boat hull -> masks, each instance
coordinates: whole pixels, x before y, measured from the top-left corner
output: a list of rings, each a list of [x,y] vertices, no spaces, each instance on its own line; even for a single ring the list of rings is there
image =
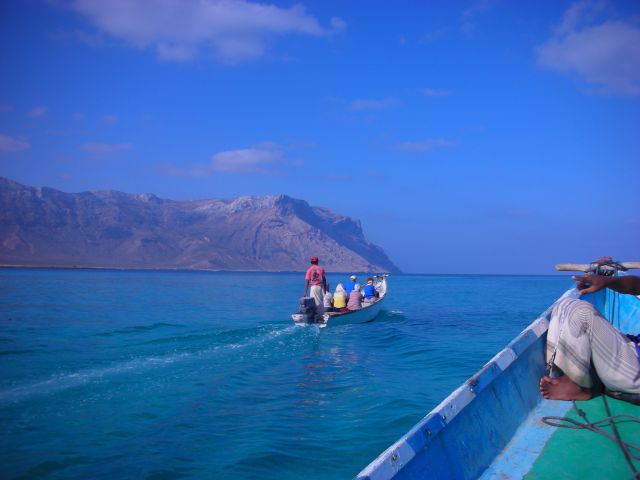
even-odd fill
[[[327,324],[336,325],[363,323],[369,322],[375,319],[382,309],[382,298],[372,305],[359,310],[353,311],[347,313],[339,314],[325,313],[324,317]]]
[[[545,371],[545,354],[546,338],[552,307],[532,323],[478,372],[457,389],[408,432],[386,450],[356,477],[361,480],[404,479],[488,479],[493,478],[520,479],[530,471],[549,440],[555,434],[556,428],[542,423],[539,418],[550,415],[563,416],[573,405],[569,402],[543,400],[538,390],[538,381]],[[607,319],[624,332],[637,329],[640,322],[640,300],[631,296],[621,296],[607,290],[581,298],[591,301]],[[577,291],[573,288],[560,298],[577,298]]]
[[[386,297],[388,290],[388,282],[386,274],[383,279],[382,296],[372,303],[364,302],[361,309],[342,313],[336,312],[327,312],[320,316],[311,316],[298,312],[291,315],[292,319],[296,325],[318,325],[322,327],[329,325],[339,325],[365,323],[374,320],[377,315],[383,310],[383,301]]]
[[[379,314],[382,309],[382,304],[383,298],[369,306],[366,306],[359,310],[351,311],[344,313],[331,312],[323,314],[321,317],[311,319],[300,313],[292,314],[293,321],[298,325],[302,325],[317,324],[322,326],[352,324],[371,322]]]

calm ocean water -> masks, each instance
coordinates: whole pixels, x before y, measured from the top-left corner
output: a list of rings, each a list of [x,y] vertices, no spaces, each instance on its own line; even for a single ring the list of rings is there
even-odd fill
[[[0,270],[0,463],[4,478],[133,478],[326,479],[351,478],[516,336],[572,283],[567,277],[449,276],[391,276],[387,310],[372,323],[323,329],[293,326],[289,317],[303,288],[303,275],[116,271],[6,270]],[[344,276],[328,275],[333,286]]]

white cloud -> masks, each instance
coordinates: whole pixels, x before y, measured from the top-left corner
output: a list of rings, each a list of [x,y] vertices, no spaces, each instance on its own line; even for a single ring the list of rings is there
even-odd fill
[[[265,53],[269,38],[290,34],[299,34],[319,37],[328,36],[346,28],[346,23],[338,17],[330,18],[330,27],[324,27],[299,4],[286,9],[274,5],[241,0],[112,0],[108,1],[76,0],[71,4],[73,9],[87,17],[100,31],[125,42],[129,45],[140,49],[153,48],[160,59],[174,61],[186,61],[194,58],[203,50],[212,49],[220,60],[233,63],[258,57]]]
[[[28,116],[34,118],[38,118],[43,116],[47,113],[48,109],[48,108],[44,106],[40,106],[38,107],[34,107],[28,114]]]
[[[72,117],[73,119],[78,121],[84,119],[84,113],[80,112],[74,112],[72,115]]]
[[[551,38],[537,49],[537,59],[540,66],[565,74],[572,75],[593,86],[587,91],[604,94],[640,95],[640,28],[632,23],[609,18],[602,18],[606,11],[606,3],[602,2],[585,1],[573,4],[565,13],[562,21]]]
[[[457,146],[457,142],[456,142],[440,138],[438,139],[431,139],[419,141],[400,142],[395,145],[396,149],[401,151],[417,153],[428,153],[437,149],[448,148],[452,148]]]
[[[369,177],[376,178],[387,178],[387,174],[384,172],[376,170],[370,170],[372,171],[368,171],[367,174]]]
[[[15,152],[24,150],[30,148],[29,143],[23,138],[18,138],[3,134],[0,134],[0,152]]]
[[[496,0],[479,0],[474,2],[466,9],[462,13],[462,17],[472,17],[484,12],[492,8],[496,4]]]
[[[358,111],[363,110],[381,110],[391,108],[397,106],[399,103],[397,99],[391,98],[385,98],[383,99],[363,99],[353,100],[350,105],[350,109]]]
[[[299,166],[300,162],[286,160],[282,149],[278,144],[266,142],[248,148],[224,151],[213,154],[208,163],[193,164],[187,167],[172,165],[164,166],[163,170],[165,174],[172,176],[182,176],[205,177],[209,176],[216,172],[247,174],[277,174],[278,167],[287,166]]]
[[[463,33],[469,34],[473,33],[477,25],[477,17],[481,14],[493,8],[497,2],[496,0],[479,0],[472,3],[468,8],[463,11],[461,16],[462,20],[461,29]]]
[[[109,143],[87,142],[79,146],[80,150],[95,156],[105,156],[128,151],[132,149],[132,145],[129,143]]]
[[[250,148],[226,151],[220,152],[213,155],[211,159],[211,171],[242,173],[253,173],[264,172],[268,167],[283,161],[283,154],[281,148],[277,145],[270,143],[265,143]]]
[[[599,16],[603,14],[607,8],[607,2],[600,0],[583,0],[572,4],[563,15],[562,22],[556,27],[555,32],[557,36],[569,34],[576,30],[593,23],[597,20]]]
[[[103,117],[102,115],[101,121],[106,124],[113,124],[117,123],[118,119],[119,118],[115,115],[104,115]]]
[[[429,97],[442,97],[449,96],[449,91],[429,88],[425,88],[420,91],[424,94]]]
[[[320,175],[320,179],[325,181],[332,182],[344,182],[351,181],[353,177],[346,175],[331,173],[326,173],[328,174],[324,174]]]
[[[338,17],[332,17],[330,20],[330,24],[333,30],[333,31],[337,32],[345,30],[347,28],[347,24],[342,18]]]

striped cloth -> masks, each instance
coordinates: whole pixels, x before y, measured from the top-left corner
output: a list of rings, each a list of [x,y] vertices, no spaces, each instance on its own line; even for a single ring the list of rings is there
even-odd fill
[[[635,394],[640,394],[640,361],[636,353],[635,343],[617,330],[587,301],[573,299],[563,299],[553,307],[547,339],[547,361],[551,360],[555,351],[554,364],[575,383],[583,387],[590,388],[601,383],[610,390]]]
[[[324,287],[321,285],[312,285],[310,288],[310,296],[314,298],[316,305],[316,311],[318,315],[322,315],[324,312],[324,303],[323,299],[324,297]]]

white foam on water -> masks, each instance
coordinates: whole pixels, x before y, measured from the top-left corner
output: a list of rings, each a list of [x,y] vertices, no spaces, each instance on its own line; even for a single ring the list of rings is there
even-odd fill
[[[230,350],[234,351],[261,344],[291,333],[295,331],[296,326],[290,326],[285,328],[271,331],[242,343],[220,345],[195,352],[174,353],[162,356],[144,357],[120,363],[107,367],[83,370],[70,373],[62,373],[45,380],[30,383],[0,391],[0,404],[23,401],[34,396],[48,395],[86,384],[94,380],[129,373],[136,373],[142,371],[166,366],[197,357],[206,357]]]
[[[85,384],[94,380],[130,372],[137,372],[146,369],[168,365],[193,355],[186,353],[181,354],[174,354],[161,357],[149,357],[136,359],[108,367],[83,370],[71,373],[61,373],[43,381],[35,382],[0,391],[0,403],[6,403],[20,401],[36,395],[47,395]]]

